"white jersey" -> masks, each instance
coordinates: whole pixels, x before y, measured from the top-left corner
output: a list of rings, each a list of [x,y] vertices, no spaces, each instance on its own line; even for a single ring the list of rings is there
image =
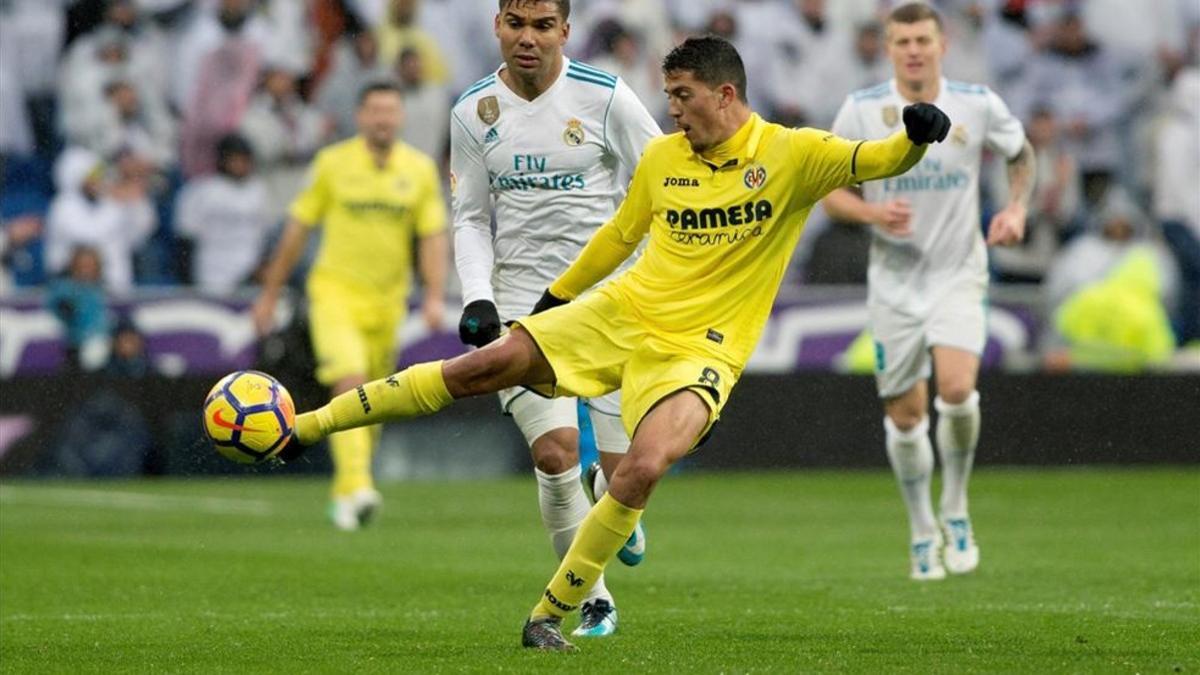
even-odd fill
[[[462,282],[464,304],[483,299],[495,302],[502,319],[511,320],[527,315],[543,291],[575,258],[596,229],[614,214],[646,142],[662,132],[631,89],[621,79],[565,57],[560,75],[552,85],[532,102],[513,93],[499,78],[499,70],[471,86],[456,103],[451,114],[451,184],[457,269]],[[494,209],[495,232],[491,227]]]
[[[868,273],[870,302],[922,315],[949,287],[964,278],[987,283],[987,255],[980,222],[979,183],[981,156],[985,145],[1009,159],[1019,154],[1025,141],[1024,127],[995,93],[985,86],[942,80],[935,104],[949,116],[952,127],[945,141],[931,146],[920,163],[901,176],[863,183],[863,198],[870,203],[902,198],[909,200],[912,210],[912,235],[899,239],[874,228]],[[832,132],[847,138],[881,139],[902,128],[902,108],[910,103],[902,97],[893,79],[879,85],[852,93],[844,102],[834,122]]]

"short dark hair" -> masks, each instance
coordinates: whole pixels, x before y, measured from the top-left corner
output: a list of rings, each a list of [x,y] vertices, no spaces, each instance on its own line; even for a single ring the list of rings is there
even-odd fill
[[[940,33],[944,31],[942,19],[939,12],[932,6],[923,2],[910,2],[897,7],[890,12],[885,23],[901,23],[910,24],[933,19]]]
[[[561,18],[565,21],[569,19],[571,7],[570,0],[499,0],[499,11],[502,12],[510,5],[515,4],[526,4],[524,3],[536,4],[539,2],[553,2],[556,6]]]
[[[698,37],[690,37],[673,49],[664,59],[662,69],[667,74],[677,71],[689,71],[697,79],[712,87],[727,83],[733,84],[741,101],[747,101],[746,89],[747,85],[745,70],[743,62],[735,47],[729,41],[714,35],[706,35]]]
[[[360,108],[371,94],[382,92],[392,92],[399,96],[403,97],[403,91],[398,83],[390,80],[380,80],[366,84],[360,91],[358,98],[358,105]]]

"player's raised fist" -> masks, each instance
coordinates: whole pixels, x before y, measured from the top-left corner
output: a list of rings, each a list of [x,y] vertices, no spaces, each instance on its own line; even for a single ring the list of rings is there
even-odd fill
[[[918,145],[944,141],[950,129],[950,118],[936,106],[926,103],[917,103],[904,107],[903,112],[903,120],[907,136],[913,143]]]
[[[476,300],[466,305],[459,323],[459,331],[460,339],[464,344],[481,347],[499,338],[501,325],[500,320],[496,306],[489,300]]]

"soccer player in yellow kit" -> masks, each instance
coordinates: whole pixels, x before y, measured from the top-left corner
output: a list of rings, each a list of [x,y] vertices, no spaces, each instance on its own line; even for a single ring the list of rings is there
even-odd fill
[[[811,206],[832,189],[905,172],[923,156],[928,143],[945,139],[950,120],[932,104],[918,104],[904,109],[905,130],[879,141],[850,141],[814,129],[791,129],[764,121],[747,106],[745,69],[734,46],[717,37],[689,38],[666,57],[663,67],[670,112],[681,132],[650,140],[636,169],[626,197],[615,216],[595,233],[573,264],[552,283],[529,317],[519,320],[508,335],[475,352],[448,361],[419,364],[298,417],[295,443],[286,449],[288,457],[331,432],[387,420],[433,413],[457,399],[522,384],[544,394],[592,397],[620,388],[624,393],[621,416],[633,443],[612,477],[608,492],[592,509],[522,630],[523,646],[554,650],[573,649],[561,634],[561,619],[576,608],[597,576],[633,531],[654,487],[673,464],[697,446],[717,418],[758,339]],[[628,257],[648,234],[646,251],[626,273],[583,296]]]
[[[360,93],[358,113],[359,136],[323,149],[312,162],[308,186],[291,205],[289,222],[269,267],[253,313],[260,335],[270,330],[280,290],[305,249],[310,235],[319,225],[322,230],[321,248],[306,281],[312,344],[318,362],[317,379],[338,395],[394,371],[396,360],[396,331],[406,314],[412,264],[412,243],[415,238],[424,289],[422,313],[430,329],[441,328],[447,259],[446,210],[437,169],[432,159],[395,138],[403,119],[402,97],[397,85],[383,82],[369,85]],[[371,460],[378,429],[358,428],[331,435],[329,442],[334,465],[330,517],[339,529],[355,530],[367,522],[382,504],[371,477]]]

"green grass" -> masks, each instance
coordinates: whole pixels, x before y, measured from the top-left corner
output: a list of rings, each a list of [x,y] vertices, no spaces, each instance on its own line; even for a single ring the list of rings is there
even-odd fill
[[[233,480],[55,484],[10,482],[0,488],[0,672],[434,672],[445,671],[732,672],[1200,672],[1200,470],[1156,470],[983,470],[974,478],[972,507],[984,559],[975,575],[924,584],[907,581],[906,527],[891,476],[881,472],[678,475],[663,481],[648,511],[649,556],[639,569],[610,565],[609,583],[621,610],[621,631],[615,638],[584,643],[576,655],[530,653],[518,647],[519,628],[556,564],[539,522],[533,480],[385,485],[386,511],[378,525],[358,534],[336,533],[324,520],[325,483],[287,480]]]

